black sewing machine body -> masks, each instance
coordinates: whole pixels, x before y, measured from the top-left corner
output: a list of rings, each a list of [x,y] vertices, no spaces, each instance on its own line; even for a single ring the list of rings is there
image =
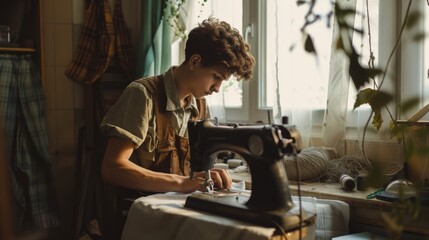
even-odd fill
[[[213,165],[212,154],[223,150],[236,152],[244,158],[248,165],[251,173],[252,187],[251,195],[220,193],[219,194],[197,193],[191,195],[186,199],[185,207],[197,209],[270,227],[276,227],[280,226],[284,229],[294,229],[300,226],[299,216],[289,212],[293,206],[283,158],[294,151],[290,134],[286,128],[280,125],[265,125],[243,126],[236,125],[224,126],[218,126],[211,120],[188,122],[188,129],[191,159],[191,172],[208,171]]]

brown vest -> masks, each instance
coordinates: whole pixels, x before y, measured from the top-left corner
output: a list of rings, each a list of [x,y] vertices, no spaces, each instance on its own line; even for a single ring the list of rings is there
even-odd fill
[[[153,111],[156,117],[156,133],[158,140],[158,144],[156,148],[155,159],[154,163],[150,167],[150,169],[155,171],[183,175],[189,175],[190,169],[190,160],[189,143],[188,138],[180,137],[176,132],[171,123],[170,111],[166,111],[167,98],[165,89],[163,76],[157,76],[159,77],[148,78],[141,82],[152,96],[153,106]],[[199,116],[191,116],[191,120],[198,120],[204,118],[206,111],[206,102],[204,98],[196,99]]]

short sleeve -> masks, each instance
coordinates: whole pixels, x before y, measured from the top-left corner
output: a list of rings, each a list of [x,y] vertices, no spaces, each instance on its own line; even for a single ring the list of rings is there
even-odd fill
[[[115,136],[123,139],[132,141],[137,149],[144,141],[148,133],[148,130],[152,116],[153,106],[151,97],[145,87],[141,83],[133,82],[128,85],[119,98],[106,114],[101,124],[101,130],[107,136]]]

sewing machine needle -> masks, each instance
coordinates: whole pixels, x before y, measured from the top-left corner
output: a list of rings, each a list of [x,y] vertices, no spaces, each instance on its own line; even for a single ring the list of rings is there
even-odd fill
[[[206,184],[206,188],[208,192],[208,193],[213,194],[214,190],[214,183],[211,177],[211,175],[210,170],[206,171],[205,172]]]

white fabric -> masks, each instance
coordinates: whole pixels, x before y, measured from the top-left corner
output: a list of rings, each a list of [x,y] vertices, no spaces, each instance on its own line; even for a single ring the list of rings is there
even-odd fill
[[[345,144],[344,140],[346,135],[346,116],[348,108],[348,98],[350,78],[348,71],[348,63],[347,58],[343,52],[335,50],[336,44],[332,43],[332,47],[329,76],[327,110],[325,113],[322,135],[322,142],[324,147],[335,147],[339,153],[345,153]],[[340,6],[347,9],[355,9],[356,4],[356,0],[350,0],[352,1],[342,2]],[[339,35],[339,29],[338,24],[334,24],[333,41],[336,42]]]
[[[344,235],[349,233],[348,227],[350,216],[349,205],[343,201],[322,199],[318,199],[310,197],[301,197],[303,209],[309,213],[316,214],[315,235],[315,240],[329,240],[334,237]],[[297,206],[299,198],[297,196],[293,196],[292,199]]]
[[[226,239],[270,239],[275,229],[261,227],[215,215],[196,211],[189,209],[183,207],[188,194],[170,193],[165,194],[158,194],[140,198],[135,201],[131,207],[128,216],[122,235],[122,240],[153,239]],[[333,237],[348,234],[349,212],[349,206],[345,202],[334,200],[325,200],[308,197],[302,197],[302,207],[306,212],[316,214],[316,225],[308,228],[306,239],[330,239]],[[293,212],[298,213],[299,208],[298,199],[300,198],[293,196],[294,205]]]
[[[122,240],[153,239],[159,240],[164,239],[205,239],[209,240],[214,239],[224,240],[229,239],[269,239],[274,232],[274,228],[265,228],[218,216],[206,213],[199,212],[189,209],[183,207],[188,194],[171,193],[154,195],[137,199],[131,207],[128,216],[122,235]]]

